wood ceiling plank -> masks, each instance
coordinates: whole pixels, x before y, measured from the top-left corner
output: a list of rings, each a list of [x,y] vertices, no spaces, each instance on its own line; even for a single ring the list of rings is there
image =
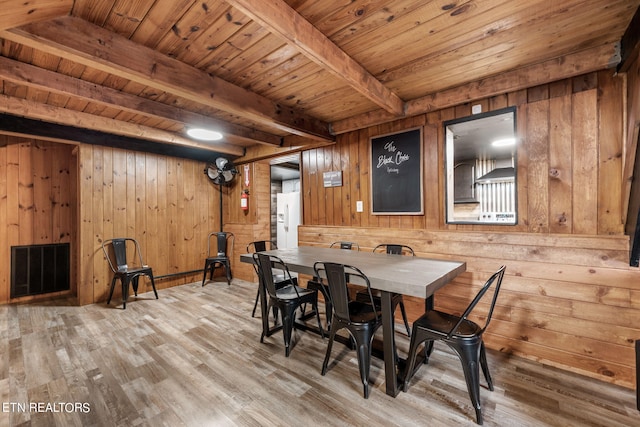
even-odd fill
[[[171,1],[155,2],[143,20],[132,35],[131,40],[151,48],[155,48],[160,41],[164,39],[171,30],[176,20],[183,16],[193,3],[193,0],[175,0]],[[167,19],[167,17],[175,17],[175,19]]]
[[[171,28],[157,44],[153,48],[157,51],[161,52],[171,57],[179,57],[200,34],[222,16],[228,10],[229,6],[223,2],[215,2],[213,8],[209,8],[208,4],[195,1],[191,6],[182,16],[172,17],[168,20],[174,22]],[[166,15],[162,20],[167,20]]]
[[[489,40],[483,40],[481,46],[475,45],[464,46],[455,51],[447,52],[425,63],[419,60],[415,66],[407,67],[406,77],[393,81],[385,80],[387,85],[392,88],[401,87],[413,87],[417,93],[424,93],[433,92],[451,87],[453,82],[464,80],[473,80],[473,76],[480,77],[496,74],[518,68],[526,64],[534,62],[538,58],[548,56],[561,56],[574,46],[581,46],[587,47],[614,43],[617,38],[604,30],[606,24],[601,22],[591,24],[594,34],[601,35],[591,39],[588,44],[576,31],[570,31],[570,35],[561,38],[553,36],[553,29],[547,30],[540,30],[536,39],[530,42],[531,49],[522,49],[515,43],[513,35],[497,37],[491,44]],[[431,78],[428,82],[416,79],[415,75],[420,66],[429,66]],[[464,57],[468,65],[452,69],[450,65],[453,61],[458,61]],[[610,11],[607,15],[603,10],[602,21],[615,12]],[[578,16],[574,18],[566,17],[570,21],[574,19],[580,21],[582,17]],[[497,58],[505,58],[498,62]]]
[[[73,9],[71,14],[74,16],[79,17],[100,26],[104,25],[109,13],[113,8],[117,0],[84,0],[82,1],[74,1]]]
[[[57,17],[67,15],[71,12],[74,0],[40,0],[37,2],[21,0],[6,0],[2,2],[0,10],[0,30],[3,30],[34,22],[46,20]]]
[[[227,40],[216,48],[211,51],[199,61],[194,66],[212,75],[217,75],[219,69],[230,68],[228,64],[238,56],[255,44],[259,42],[265,37],[269,36],[268,31],[254,22],[252,22],[242,29],[241,37],[237,37]]]
[[[284,108],[272,101],[215,77],[210,76],[194,68],[139,45],[80,19],[72,17],[64,17],[49,21],[44,25],[38,23],[1,33],[4,38],[42,50],[50,51],[78,62],[206,105],[250,118],[259,123],[292,133],[316,139],[333,140],[327,124],[289,108]]]
[[[59,94],[83,99],[94,104],[117,109],[114,119],[120,110],[138,115],[142,114],[156,119],[167,120],[193,126],[210,126],[220,130],[231,141],[279,145],[281,141],[279,136],[228,123],[159,102],[132,95],[114,88],[98,86],[94,84],[46,70],[6,58],[0,56],[0,78],[30,87]]]
[[[603,45],[595,48],[582,51],[529,66],[524,67],[462,85],[443,91],[418,98],[407,103],[407,116],[412,116],[446,108],[484,98],[540,85],[591,72],[613,67],[619,59],[619,53],[613,45]],[[395,118],[382,109],[355,116],[331,123],[333,133],[339,134],[391,121]]]
[[[404,115],[404,102],[394,93],[377,80],[363,67],[349,56],[304,18],[282,0],[272,0],[268,2],[260,0],[229,0],[227,1],[260,24],[299,48],[303,54],[322,67],[333,73],[336,77],[346,80],[350,86],[386,110],[398,116]]]
[[[154,0],[138,0],[134,1],[128,0],[117,0],[110,12],[104,24],[104,28],[109,30],[118,32],[119,34],[129,38],[134,34],[140,24],[145,18],[147,14],[156,1]]]

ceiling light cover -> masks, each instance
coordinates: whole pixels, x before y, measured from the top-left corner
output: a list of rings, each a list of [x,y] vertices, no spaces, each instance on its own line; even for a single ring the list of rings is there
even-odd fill
[[[515,145],[517,139],[513,138],[504,138],[506,139],[501,139],[493,141],[492,144],[495,147],[499,147]]]
[[[187,130],[187,134],[191,137],[195,139],[207,141],[216,141],[222,139],[223,135],[219,132],[211,130],[200,128],[192,128]]]

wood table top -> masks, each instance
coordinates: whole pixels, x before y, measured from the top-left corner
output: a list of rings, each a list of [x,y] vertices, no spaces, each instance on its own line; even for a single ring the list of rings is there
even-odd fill
[[[340,263],[355,266],[364,272],[370,280],[373,289],[423,298],[431,296],[435,291],[448,283],[466,270],[466,262],[431,259],[418,257],[387,254],[319,247],[302,246],[297,248],[266,251],[266,254],[274,255],[282,259],[291,271],[310,275],[314,274],[313,265],[317,261]],[[253,263],[252,254],[244,254],[240,256],[243,262]]]

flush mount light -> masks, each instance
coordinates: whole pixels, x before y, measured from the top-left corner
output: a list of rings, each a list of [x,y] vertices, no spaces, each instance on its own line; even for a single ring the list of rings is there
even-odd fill
[[[507,146],[514,145],[516,142],[515,138],[505,138],[507,139],[503,139],[497,140],[492,142],[492,146],[497,147],[502,147]]]
[[[187,130],[187,134],[191,137],[195,139],[207,141],[214,141],[222,139],[223,135],[219,132],[205,129],[201,128],[192,128]]]

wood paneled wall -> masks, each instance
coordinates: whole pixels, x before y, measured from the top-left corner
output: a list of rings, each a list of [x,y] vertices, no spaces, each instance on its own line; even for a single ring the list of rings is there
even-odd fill
[[[219,190],[203,173],[205,165],[199,162],[157,155],[83,144],[79,146],[80,170],[79,174],[80,244],[79,254],[80,260],[78,298],[81,305],[106,300],[112,275],[102,253],[101,244],[104,239],[115,237],[135,237],[141,245],[144,262],[152,267],[155,277],[203,268],[206,255],[208,233],[219,230]],[[202,279],[200,272],[157,280],[156,287],[160,289]],[[120,291],[116,290],[113,301],[119,305]],[[145,278],[145,286],[141,291],[150,290],[150,284]]]
[[[70,243],[72,254],[75,247],[76,231],[75,227],[76,213],[76,194],[77,160],[75,153],[75,146],[0,135],[0,304],[6,303],[10,300],[11,246],[56,243]],[[76,283],[72,274],[71,287],[73,293]],[[24,297],[18,300],[24,301],[35,297]],[[72,261],[72,271],[77,267]]]
[[[326,245],[336,240],[354,240],[366,251],[379,243],[392,241],[412,245],[420,256],[464,260],[468,271],[437,293],[436,306],[459,313],[486,278],[502,264],[508,265],[504,285],[496,314],[486,337],[488,347],[529,358],[629,387],[634,385],[634,342],[640,335],[640,271],[628,266],[629,238],[623,234],[623,134],[624,81],[608,70],[474,102],[420,116],[341,135],[336,146],[305,151],[302,156],[304,224],[299,230],[300,245]],[[518,225],[446,225],[444,213],[444,150],[443,121],[470,115],[472,104],[481,104],[483,112],[510,106],[517,106],[518,161]],[[424,215],[371,215],[369,187],[369,137],[424,125]],[[323,188],[322,173],[331,170],[343,170],[343,187]],[[410,317],[416,318],[423,309],[423,301],[409,300]],[[364,202],[364,213],[355,212],[358,199]]]
[[[244,186],[244,166],[240,167],[241,176],[237,183],[231,188],[224,203],[228,203],[228,209],[224,209],[227,216],[225,222],[225,230],[235,233],[235,246],[232,264],[233,276],[244,280],[253,281],[258,280],[251,265],[241,263],[239,257],[241,253],[245,253],[247,245],[251,242],[257,240],[266,240],[271,239],[270,223],[271,219],[271,200],[270,165],[267,160],[250,164],[250,186]],[[249,189],[249,209],[245,211],[240,210],[240,198],[243,189]]]
[[[577,236],[519,232],[517,233],[365,227],[302,226],[299,230],[300,245],[325,246],[336,240],[357,241],[363,251],[370,251],[381,242],[398,242],[410,245],[418,256],[441,259],[464,260],[468,270],[436,293],[436,308],[455,313],[462,312],[484,281],[504,263],[507,267],[494,318],[485,336],[486,345],[490,348],[524,357],[629,387],[634,385],[634,340],[640,339],[640,288],[637,269],[628,267],[628,239],[624,236]],[[424,300],[405,296],[405,304],[411,322],[424,311]],[[480,315],[486,315],[487,305],[479,306]]]
[[[518,161],[518,224],[507,231],[543,233],[617,235],[623,232],[622,196],[623,110],[623,79],[613,76],[613,71],[609,70],[503,95],[395,122],[341,135],[336,145],[307,151],[302,155],[302,175],[304,196],[304,225],[333,225],[429,229],[486,230],[505,231],[505,226],[469,225],[446,225],[444,218],[444,140],[442,123],[446,120],[470,116],[472,104],[480,104],[485,112],[511,106],[517,106]],[[398,132],[416,126],[424,126],[424,188],[425,214],[417,216],[389,215],[370,215],[369,138],[377,135]],[[322,173],[330,170],[343,170],[343,187],[323,188]],[[354,212],[357,200],[364,202],[364,213]]]

